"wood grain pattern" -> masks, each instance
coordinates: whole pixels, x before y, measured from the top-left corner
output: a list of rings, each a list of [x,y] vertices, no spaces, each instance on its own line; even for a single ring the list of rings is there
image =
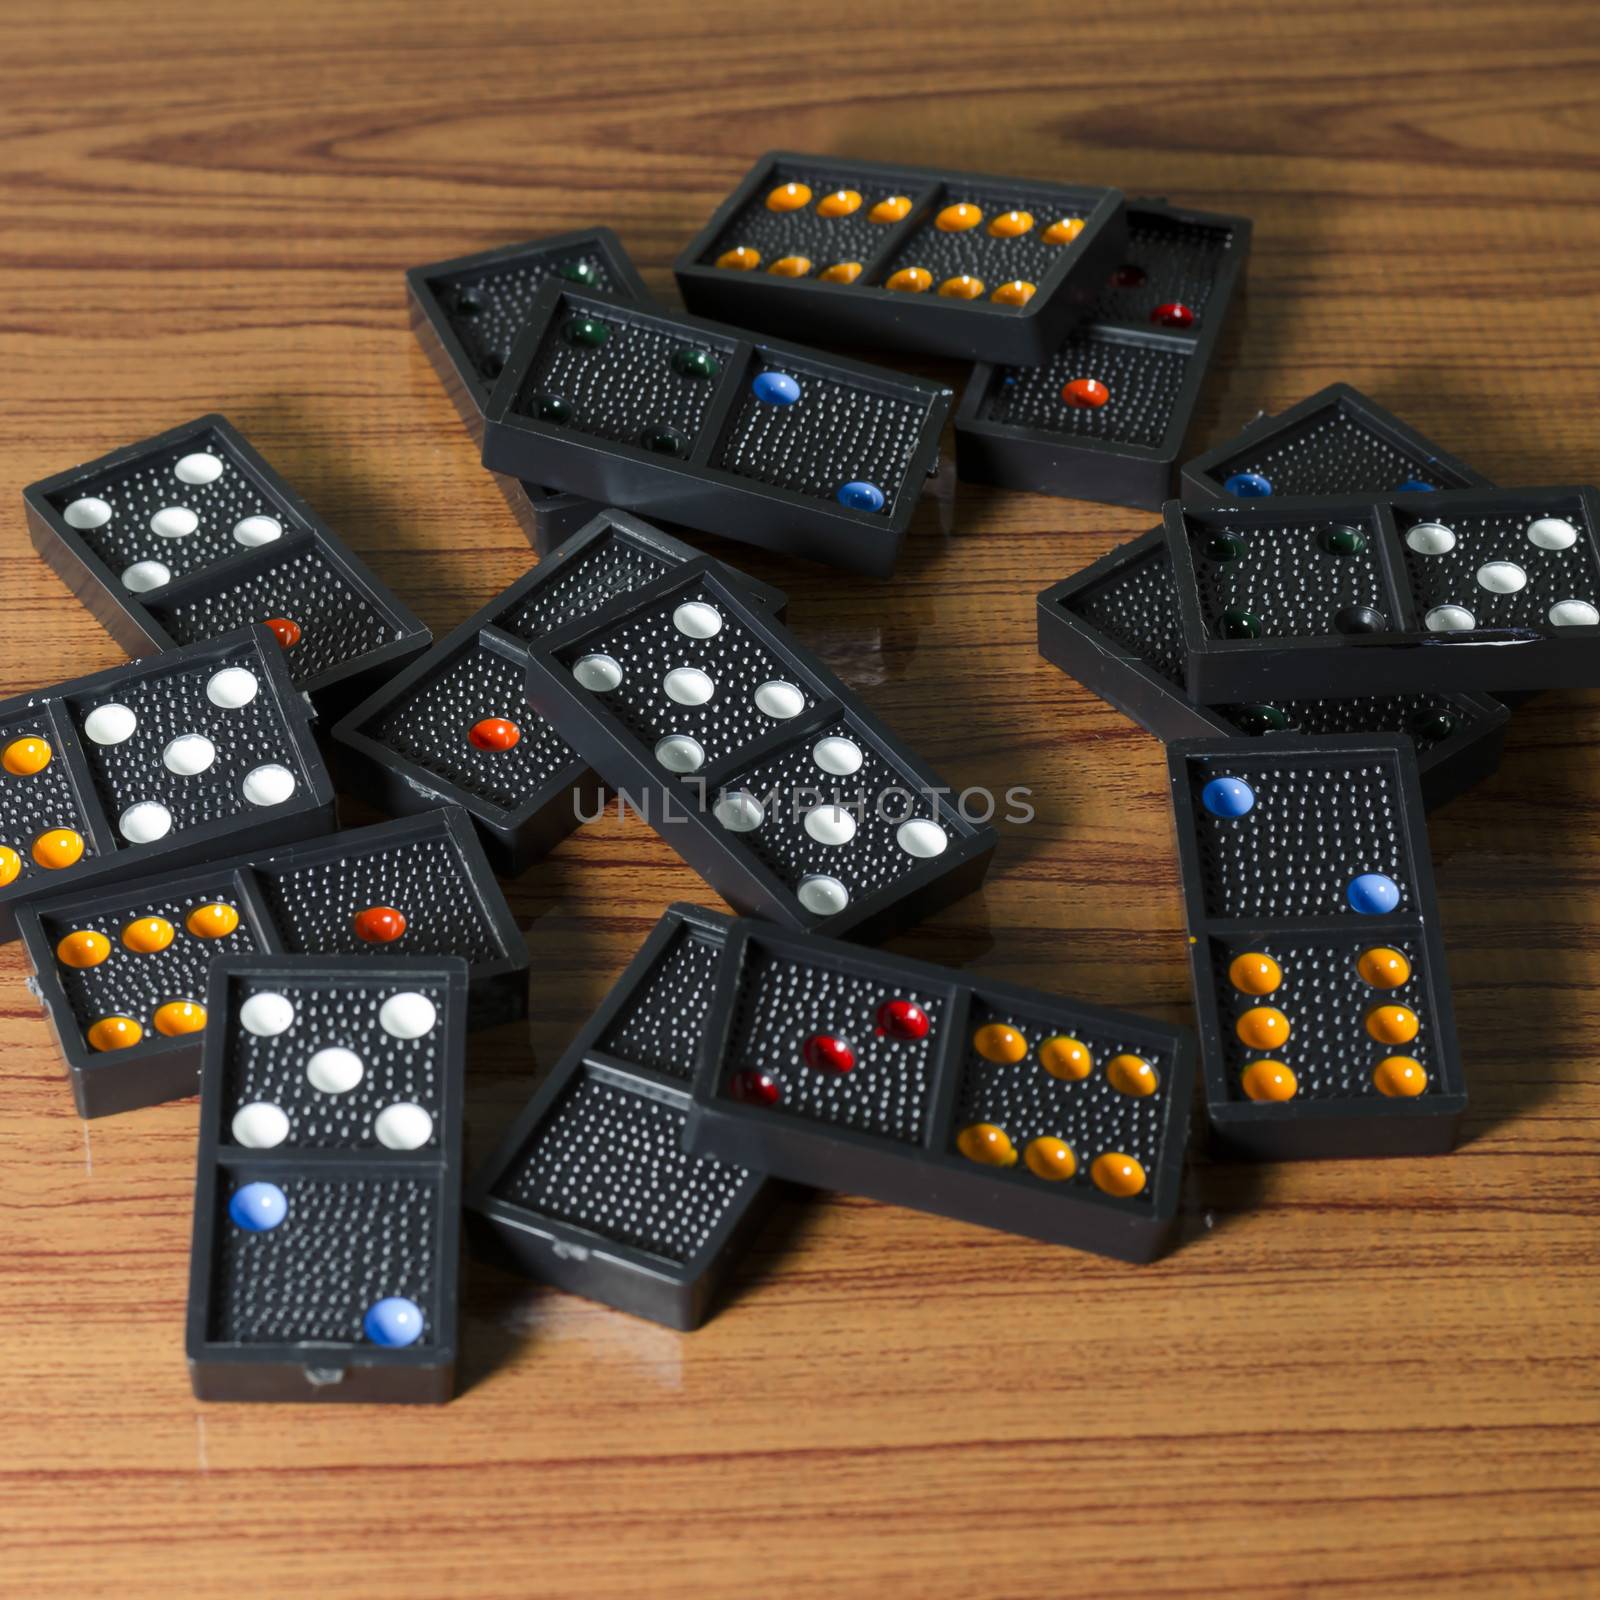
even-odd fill
[[[1473,1101],[1468,1143],[1448,1160],[1260,1169],[1193,1163],[1183,1248],[1154,1268],[1131,1269],[848,1198],[791,1207],[762,1239],[723,1315],[690,1338],[478,1270],[465,1311],[466,1392],[442,1413],[193,1404],[181,1358],[195,1105],[79,1125],[14,945],[0,953],[0,1586],[24,1596],[785,1596],[1569,1596],[1600,1593],[1597,974],[1600,970],[1600,709],[1593,694],[1548,696],[1517,715],[1500,775],[1436,816],[1432,834]],[[1502,483],[1589,479],[1600,381],[1600,13],[1582,0],[1101,6],[678,3],[519,7],[246,0],[230,7],[0,4],[0,310],[6,694],[114,663],[118,652],[27,549],[18,490],[33,479],[211,409],[223,409],[434,627],[444,629],[526,568],[528,551],[404,323],[401,269],[511,239],[609,221],[663,293],[672,253],[758,151],[774,145],[1086,180],[1254,216],[1257,235],[1241,335],[1204,401],[1196,447],[1339,377],[1363,387]],[[1151,521],[1093,505],[963,490],[955,539],[924,517],[889,585],[758,559],[750,569],[791,589],[795,629],[957,782],[1033,786],[1039,819],[1007,831],[986,890],[900,943],[906,951],[1178,1019],[1190,1009],[1160,748],[1035,655],[1032,596]],[[509,1032],[476,1049],[469,1111],[479,1152],[606,988],[667,901],[705,892],[646,829],[610,821],[585,830],[512,891],[535,961],[533,1048]]]

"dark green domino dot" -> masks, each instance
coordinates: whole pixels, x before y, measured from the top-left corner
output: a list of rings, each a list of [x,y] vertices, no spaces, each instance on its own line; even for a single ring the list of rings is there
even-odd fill
[[[681,458],[687,454],[688,446],[683,436],[671,428],[663,427],[648,427],[641,433],[640,441],[644,448],[654,453]]]
[[[611,333],[610,326],[595,318],[580,317],[570,320],[565,326],[565,335],[572,344],[584,347],[598,349],[606,343]]]
[[[591,263],[584,261],[571,261],[561,265],[556,269],[560,276],[574,283],[586,286],[596,286],[599,281],[599,273]]]
[[[481,313],[482,305],[471,293],[463,292],[457,295],[455,302],[455,313],[464,317],[475,317]]]
[[[1252,639],[1261,637],[1261,625],[1259,619],[1253,614],[1241,608],[1229,608],[1223,612],[1221,620],[1221,632],[1223,637],[1235,639]]]
[[[1361,530],[1348,526],[1341,525],[1328,528],[1323,537],[1323,543],[1326,550],[1333,554],[1343,556],[1351,556],[1359,554],[1366,548],[1366,536]]]
[[[490,352],[482,357],[479,363],[480,370],[485,377],[492,380],[498,378],[503,368],[503,362],[497,354]]]
[[[1388,622],[1384,614],[1371,606],[1353,604],[1343,608],[1336,613],[1334,620],[1336,629],[1343,634],[1373,634],[1388,631]]]
[[[1449,713],[1441,710],[1427,710],[1416,714],[1410,721],[1410,731],[1413,737],[1437,742],[1447,739],[1457,731],[1458,725],[1457,719]]]
[[[533,413],[538,419],[560,424],[564,424],[572,420],[573,410],[571,403],[559,395],[544,394],[535,397],[532,404]]]
[[[1204,548],[1207,556],[1216,561],[1228,561],[1238,559],[1246,553],[1247,546],[1243,538],[1235,534],[1226,532],[1217,532],[1207,538]]]
[[[714,378],[719,370],[718,364],[708,351],[686,347],[676,352],[673,357],[673,365],[676,371],[687,377],[702,379]]]
[[[1256,704],[1240,707],[1234,719],[1241,732],[1251,735],[1261,735],[1271,731],[1285,731],[1291,726],[1288,715],[1277,706],[1268,704]]]

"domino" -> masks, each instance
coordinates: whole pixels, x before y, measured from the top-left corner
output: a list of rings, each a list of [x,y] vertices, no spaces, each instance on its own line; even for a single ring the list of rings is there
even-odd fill
[[[28,986],[38,996],[66,1069],[80,1116],[91,1119],[194,1094],[209,1020],[204,1000],[210,971],[219,957],[312,954],[326,958],[462,957],[467,963],[471,1025],[489,1027],[526,1016],[529,959],[524,941],[467,817],[456,808],[331,835],[284,852],[239,857],[179,875],[166,874],[24,906],[19,930],[34,974]]]
[[[193,1392],[201,1401],[443,1402],[452,1397],[457,1346],[462,1119],[468,974],[463,961],[257,957],[220,960],[212,966],[206,1004],[216,1021],[208,1031],[203,1072],[186,1343]]]
[[[323,716],[330,716],[429,643],[430,633],[308,507],[223,416],[212,414],[28,486],[23,496],[30,535],[37,551],[120,646],[136,657],[212,639],[248,624],[266,623],[281,643],[294,685],[312,697]]]
[[[1202,706],[1186,693],[1186,659],[1175,583],[1163,529],[1155,528],[1039,594],[1037,602],[1038,647],[1042,655],[1164,743],[1182,738],[1404,732],[1415,746],[1424,800],[1430,809],[1489,778],[1499,765],[1509,719],[1507,707],[1485,695],[1424,692]]]
[[[362,793],[391,815],[411,814],[441,804],[459,805],[471,816],[496,871],[515,877],[552,848],[603,802],[604,786],[574,749],[526,703],[527,644],[698,556],[693,550],[635,518],[604,510],[581,533],[531,570],[351,712],[332,731],[335,760],[344,788]],[[787,605],[783,593],[738,574],[736,581],[776,617]]]
[[[1352,386],[1336,382],[1276,416],[1259,416],[1237,436],[1186,462],[1182,470],[1181,497],[1187,501],[1247,500],[1300,495],[1366,496],[1490,486],[1490,481]]]
[[[333,788],[311,733],[309,707],[293,689],[278,645],[260,626],[0,702],[0,943],[16,938],[19,907],[41,896],[97,887],[159,868],[169,870],[230,853],[248,839],[272,847],[328,831],[336,821]]]
[[[1297,497],[1199,506],[1170,501],[1163,516],[1179,599],[1190,695],[1205,703],[1429,691],[1519,691],[1600,685],[1600,549],[1596,543],[1597,496],[1592,487],[1410,492],[1375,498]]]
[[[681,1147],[696,1049],[709,1012],[715,978],[732,918],[679,903],[669,907],[621,977],[467,1186],[465,1205],[473,1250],[526,1276],[683,1331],[699,1327],[736,1260],[761,1228],[777,1187],[744,1166],[686,1155]]]
[[[745,922],[728,934],[694,1081],[686,1147],[693,1155],[737,1162],[778,1177],[869,1197],[1129,1261],[1150,1261],[1174,1231],[1194,1072],[1194,1039],[1185,1029],[832,941]]]
[[[795,927],[874,938],[904,928],[980,885],[996,844],[996,830],[986,821],[968,821],[962,801],[868,712],[853,693],[747,597],[713,561],[703,557],[530,644],[528,680],[530,702],[701,876],[736,909]]]
[[[1128,203],[1128,247],[1103,284],[1090,321],[1053,344],[1041,364],[1024,366],[980,359],[968,382],[955,420],[958,478],[1020,490],[1159,510],[1173,491],[1177,465],[1248,254],[1252,224],[1244,217],[1188,210],[1142,200]]]
[[[783,336],[960,358],[1034,365],[1044,361],[1068,328],[1085,316],[1104,278],[1121,257],[1128,227],[1118,190],[772,151],[762,156],[679,256],[673,272],[690,311]]]
[[[1414,753],[1404,738],[1350,735],[1338,738],[1207,739],[1176,742],[1168,756],[1209,1122],[1217,1143],[1231,1153],[1270,1159],[1413,1155],[1448,1151],[1455,1142],[1466,1100]]]
[[[551,280],[542,287],[487,405],[483,458],[486,467],[681,526],[880,576],[890,573],[926,481],[933,474],[952,393],[940,385],[806,349],[749,338],[739,330],[643,307]]]

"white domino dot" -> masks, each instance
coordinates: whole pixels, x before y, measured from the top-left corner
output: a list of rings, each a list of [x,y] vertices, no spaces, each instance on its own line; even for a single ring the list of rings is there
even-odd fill
[[[931,859],[943,853],[948,845],[948,837],[943,827],[929,819],[913,818],[902,823],[896,833],[897,843],[907,854],[920,859]]]
[[[306,1065],[306,1075],[313,1088],[328,1095],[345,1093],[355,1088],[364,1075],[364,1066],[359,1056],[348,1048],[334,1046],[321,1049],[312,1055]]]
[[[171,831],[173,820],[171,813],[164,805],[154,801],[138,802],[124,810],[119,820],[119,831],[128,842],[136,845],[157,842]]]
[[[201,734],[190,733],[178,736],[169,742],[163,752],[163,763],[168,770],[179,776],[197,775],[211,767],[217,757],[213,742]]]
[[[425,1146],[433,1134],[433,1119],[423,1107],[412,1102],[398,1102],[383,1109],[374,1120],[374,1133],[380,1144],[391,1150],[408,1151]]]
[[[250,804],[262,807],[281,805],[295,793],[296,781],[292,772],[281,764],[269,763],[254,768],[244,778],[241,786],[244,797]]]
[[[1578,626],[1594,626],[1600,623],[1600,611],[1591,603],[1574,598],[1558,602],[1550,608],[1548,615],[1550,622],[1557,627]]]
[[[1463,632],[1473,630],[1476,626],[1476,619],[1472,612],[1464,607],[1453,604],[1446,604],[1434,608],[1427,612],[1424,621],[1428,630],[1436,632]]]
[[[137,726],[137,717],[131,708],[120,703],[112,702],[97,707],[88,713],[83,722],[83,731],[92,742],[104,746],[116,745],[123,742],[133,735]]]
[[[717,635],[723,627],[723,618],[716,608],[703,601],[689,601],[681,604],[673,611],[673,623],[679,632],[692,639],[708,639]]]
[[[761,684],[754,693],[754,701],[758,710],[768,717],[777,720],[786,720],[800,714],[805,708],[804,694],[798,687],[785,681],[774,680]]]
[[[220,458],[205,452],[195,452],[183,456],[174,465],[174,474],[183,483],[196,486],[208,484],[220,477],[224,469],[224,464]]]
[[[1578,535],[1576,527],[1567,519],[1552,517],[1542,517],[1531,522],[1526,531],[1527,538],[1536,547],[1549,551],[1557,551],[1569,548],[1576,542]]]
[[[280,1035],[295,1022],[295,1008],[287,996],[275,991],[262,991],[251,995],[240,1005],[239,1018],[241,1026],[252,1035],[265,1038]]]
[[[95,497],[82,497],[68,504],[63,511],[63,518],[69,527],[81,531],[97,529],[110,521],[113,514],[112,507],[102,499]]]
[[[705,759],[704,750],[698,742],[688,735],[668,735],[659,741],[655,748],[656,760],[668,771],[679,774],[691,773],[700,769]]]
[[[234,1142],[246,1148],[257,1149],[272,1148],[282,1143],[289,1133],[289,1120],[280,1107],[269,1102],[257,1101],[242,1106],[232,1119],[231,1129]]]
[[[1527,579],[1524,570],[1510,561],[1491,561],[1479,567],[1476,576],[1478,584],[1489,593],[1510,594],[1518,592],[1526,585]]]
[[[596,653],[583,656],[573,665],[572,675],[580,686],[595,693],[609,692],[619,686],[623,680],[623,670],[619,663],[608,655]]]
[[[714,818],[728,831],[736,833],[750,832],[761,826],[765,818],[764,807],[756,797],[744,791],[737,791],[720,796],[713,809]]]
[[[253,673],[243,667],[227,667],[215,673],[207,683],[206,694],[211,703],[223,709],[238,709],[253,701],[258,691],[258,681]]]
[[[1442,555],[1455,548],[1456,538],[1454,531],[1443,524],[1425,522],[1416,524],[1406,532],[1405,539],[1409,548],[1420,555]]]
[[[835,846],[847,843],[855,836],[857,825],[854,816],[847,810],[837,804],[825,804],[814,807],[807,812],[804,818],[804,826],[811,838],[824,845]]]
[[[146,593],[166,585],[171,579],[171,570],[164,564],[154,560],[142,560],[132,564],[123,571],[121,580],[125,588],[134,593]]]
[[[191,509],[181,506],[168,506],[157,511],[150,519],[151,530],[162,538],[173,539],[185,537],[194,533],[198,525],[198,517]]]
[[[434,1028],[437,1013],[435,1006],[426,996],[419,993],[407,991],[395,994],[385,1000],[379,1010],[379,1023],[386,1033],[395,1038],[408,1041],[422,1037]]]
[[[829,916],[841,911],[849,904],[849,894],[844,884],[831,876],[816,874],[803,879],[797,889],[797,898],[804,909],[816,916]]]
[[[232,536],[239,545],[252,548],[265,545],[280,538],[283,530],[280,522],[275,518],[264,515],[251,515],[240,520],[232,529]]]
[[[692,667],[678,667],[668,672],[663,681],[663,687],[668,697],[676,703],[688,706],[700,706],[711,700],[715,692],[714,680],[703,671]]]
[[[820,740],[813,748],[813,760],[821,770],[835,776],[851,776],[860,769],[864,760],[861,748],[852,740],[842,736],[829,736]]]

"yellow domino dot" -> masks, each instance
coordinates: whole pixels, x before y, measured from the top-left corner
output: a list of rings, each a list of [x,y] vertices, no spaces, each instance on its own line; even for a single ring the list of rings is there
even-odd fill
[[[999,1167],[1011,1167],[1017,1162],[1017,1153],[1009,1136],[998,1126],[988,1123],[976,1123],[962,1129],[957,1138],[958,1151],[966,1158],[980,1164]]]
[[[172,942],[175,936],[175,929],[169,921],[161,917],[153,916],[135,920],[126,925],[122,931],[122,942],[128,949],[137,953],[156,953],[166,949]]]
[[[1024,210],[1013,210],[998,214],[990,221],[987,231],[991,236],[1003,238],[1021,237],[1033,229],[1035,220],[1032,214]]]
[[[1019,1031],[1009,1025],[1001,1023],[989,1023],[980,1027],[973,1036],[973,1049],[985,1060],[999,1064],[1014,1064],[1022,1060],[1027,1052],[1027,1041]]]
[[[21,870],[21,857],[15,849],[6,845],[0,845],[0,887],[6,886],[16,880]]]
[[[139,1043],[143,1036],[143,1029],[137,1021],[130,1017],[119,1015],[111,1015],[98,1020],[87,1031],[88,1044],[97,1051],[111,1051],[128,1048]]]
[[[780,213],[794,212],[809,205],[814,193],[808,185],[798,182],[787,182],[770,191],[765,202],[768,210]]]
[[[48,870],[60,870],[75,864],[84,855],[85,843],[82,836],[71,828],[51,829],[35,838],[31,853],[36,864]]]
[[[1372,987],[1387,989],[1403,986],[1411,976],[1410,962],[1402,952],[1390,947],[1371,947],[1361,953],[1357,960],[1358,972],[1362,979]]]
[[[937,292],[943,297],[970,300],[979,298],[983,295],[985,286],[982,280],[966,273],[943,280]]]
[[[1137,1195],[1144,1189],[1147,1179],[1142,1165],[1133,1157],[1119,1152],[1108,1152],[1097,1157],[1091,1165],[1091,1177],[1096,1186],[1105,1193],[1114,1197],[1125,1198]]]
[[[890,196],[874,204],[868,214],[868,221],[877,224],[887,224],[901,221],[912,209],[912,200],[905,196]]]
[[[1036,285],[1019,279],[1010,281],[999,286],[990,297],[993,303],[1016,307],[1026,305],[1036,291]]]
[[[1398,1055],[1388,1057],[1379,1062],[1373,1073],[1374,1084],[1384,1096],[1394,1098],[1408,1098],[1421,1095],[1427,1087],[1427,1074],[1421,1063],[1413,1058]]]
[[[820,281],[848,284],[854,283],[860,276],[863,269],[863,263],[856,261],[843,261],[832,264],[819,274]]]
[[[206,1026],[206,1009],[197,1003],[186,1001],[171,1001],[160,1006],[153,1015],[153,1024],[157,1032],[166,1037],[177,1037],[201,1031]]]
[[[95,930],[81,929],[70,932],[59,941],[56,948],[57,959],[65,966],[79,970],[91,968],[106,960],[111,950],[110,940],[103,934]]]
[[[1041,237],[1046,244],[1060,245],[1072,242],[1082,233],[1085,224],[1082,218],[1063,218],[1049,225],[1044,231]]]
[[[189,914],[185,922],[186,930],[192,935],[203,938],[221,938],[232,934],[239,925],[239,913],[233,906],[219,901],[195,907]]]
[[[1132,1097],[1143,1098],[1154,1094],[1159,1086],[1159,1077],[1153,1066],[1144,1059],[1132,1054],[1120,1054],[1107,1063],[1107,1079],[1118,1092]]]
[[[1250,1100],[1260,1102],[1281,1102],[1293,1098],[1297,1091],[1297,1081],[1292,1071],[1281,1061],[1263,1059],[1252,1062],[1241,1074],[1241,1087]]]
[[[804,277],[810,273],[812,265],[810,259],[801,255],[788,255],[775,260],[768,269],[769,274],[793,278]]]
[[[718,256],[715,264],[719,269],[749,271],[759,267],[762,258],[760,252],[748,246],[738,246],[725,251]]]
[[[960,202],[945,207],[938,212],[934,220],[936,228],[943,232],[965,232],[977,226],[982,220],[983,215],[980,208],[967,202]]]
[[[817,203],[817,213],[824,217],[835,218],[853,215],[862,206],[862,197],[859,192],[848,189],[840,189],[823,196]]]
[[[885,282],[885,288],[899,292],[919,293],[926,292],[932,283],[931,273],[920,267],[907,267],[894,272]]]
[[[1419,1020],[1415,1012],[1405,1006],[1392,1005],[1376,1007],[1367,1014],[1365,1024],[1369,1035],[1379,1043],[1392,1045],[1405,1044],[1415,1038],[1419,1030]]]
[[[1076,1155],[1065,1141],[1052,1137],[1039,1137],[1029,1142],[1024,1151],[1024,1163],[1034,1175],[1048,1181],[1060,1181],[1072,1178],[1077,1170]]]
[[[51,762],[53,752],[48,740],[35,736],[28,736],[12,740],[0,754],[0,763],[7,773],[16,776],[31,776],[40,772]]]
[[[1093,1066],[1092,1056],[1086,1046],[1074,1037],[1058,1035],[1042,1041],[1038,1050],[1039,1060],[1045,1071],[1054,1077],[1069,1081],[1079,1081],[1089,1076]]]
[[[1271,956],[1258,952],[1246,952],[1235,957],[1230,963],[1228,971],[1229,980],[1238,991],[1254,998],[1276,991],[1282,982],[1282,973],[1278,963]]]
[[[1237,1020],[1236,1031],[1240,1040],[1252,1049],[1276,1049],[1287,1040],[1290,1030],[1288,1018],[1277,1008],[1262,1006],[1246,1011]]]

